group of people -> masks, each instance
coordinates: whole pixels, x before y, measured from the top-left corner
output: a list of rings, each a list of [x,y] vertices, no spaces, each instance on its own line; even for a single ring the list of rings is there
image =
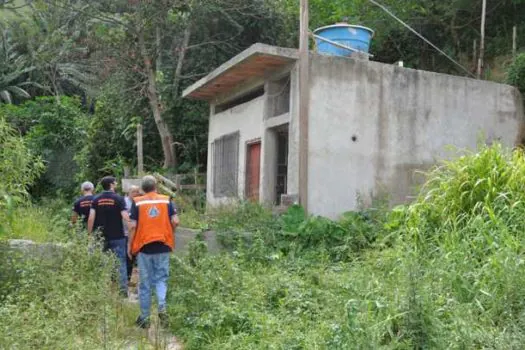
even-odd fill
[[[169,274],[169,257],[174,248],[175,241],[174,234],[179,222],[175,208],[169,197],[157,193],[157,182],[154,176],[146,176],[142,179],[141,187],[131,186],[125,198],[117,194],[117,181],[115,177],[108,176],[103,178],[100,183],[103,190],[100,194],[94,195],[95,187],[91,182],[84,182],[81,186],[82,196],[76,200],[73,206],[72,223],[74,224],[80,219],[90,235],[98,237],[103,242],[103,250],[113,253],[118,261],[119,288],[123,297],[128,298],[128,287],[135,259],[138,266],[139,274],[139,284],[138,288],[140,312],[135,324],[142,328],[149,328],[152,290],[155,289],[157,298],[159,319],[163,325],[167,323],[166,303],[167,285]]]

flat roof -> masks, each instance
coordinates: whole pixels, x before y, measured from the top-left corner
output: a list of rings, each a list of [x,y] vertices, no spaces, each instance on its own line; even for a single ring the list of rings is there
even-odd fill
[[[297,60],[299,56],[297,49],[283,48],[257,43],[247,49],[220,66],[209,74],[184,90],[182,97],[210,101],[218,95],[229,91],[245,81],[254,77],[263,77],[269,71],[278,69]]]

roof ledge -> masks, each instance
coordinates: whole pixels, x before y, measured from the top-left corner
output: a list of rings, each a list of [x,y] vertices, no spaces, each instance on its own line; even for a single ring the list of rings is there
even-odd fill
[[[182,97],[208,101],[212,100],[218,95],[229,91],[245,81],[254,77],[264,77],[268,71],[279,69],[286,65],[296,61],[299,57],[298,50],[288,48],[284,48],[258,43],[253,45],[217,68],[209,74],[184,90]]]

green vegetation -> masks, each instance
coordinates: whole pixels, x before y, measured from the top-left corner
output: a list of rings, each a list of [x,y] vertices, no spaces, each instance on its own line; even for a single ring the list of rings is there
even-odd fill
[[[40,159],[33,154],[28,148],[26,143],[6,121],[0,116],[0,177],[3,181],[0,181],[0,209],[12,202],[26,198],[28,186],[32,184],[38,177],[43,169],[43,165]]]
[[[32,153],[38,155],[47,164],[45,171],[32,187],[30,192],[34,197],[39,198],[45,196],[55,196],[58,192],[69,198],[78,191],[78,182],[76,178],[82,163],[74,159],[80,152],[85,143],[86,128],[88,124],[88,116],[82,111],[79,99],[63,96],[58,101],[52,97],[39,97],[18,105],[0,105],[0,118],[4,118],[25,139],[27,146]]]
[[[180,98],[182,90],[255,42],[297,47],[299,0],[208,0],[172,1],[84,0],[32,1],[0,0],[0,295],[0,346],[5,348],[74,349],[120,348],[136,344],[147,348],[142,333],[130,328],[138,310],[119,301],[111,284],[112,259],[89,247],[90,243],[76,229],[68,227],[71,200],[81,180],[96,182],[104,175],[123,176],[125,167],[136,173],[135,129],[141,123],[144,133],[144,161],[146,170],[168,173],[204,172],[206,163],[208,115],[206,104]],[[300,207],[293,207],[280,217],[250,202],[204,212],[202,194],[176,194],[182,225],[198,229],[213,228],[229,252],[215,256],[207,255],[204,241],[193,241],[188,257],[174,260],[170,296],[171,329],[186,342],[186,349],[338,349],[361,348],[417,349],[430,348],[521,348],[525,340],[525,309],[521,291],[525,289],[523,256],[525,200],[525,165],[521,151],[511,152],[495,146],[444,164],[430,173],[426,186],[413,204],[391,210],[381,203],[356,213],[346,213],[339,221],[307,216]],[[402,59],[407,67],[457,74],[465,74],[367,0],[310,0],[311,29],[348,19],[349,23],[366,25],[377,31],[371,47],[376,59],[390,64]],[[381,0],[383,4],[474,73],[478,54],[471,51],[475,39],[479,47],[480,0]],[[484,78],[508,82],[525,92],[525,57],[523,51],[525,32],[525,0],[488,3]],[[9,237],[72,244],[65,251],[15,256],[4,244]],[[517,56],[511,58],[512,28],[518,26]]]
[[[507,73],[507,83],[515,86],[522,92],[520,93],[525,93],[525,54],[523,53],[518,55],[510,66]]]
[[[302,219],[300,208],[292,208],[284,217],[276,218],[259,208],[242,207],[233,216],[219,215],[213,224],[232,241],[233,254],[210,256],[203,254],[203,243],[195,242],[187,259],[177,260],[173,270],[170,310],[174,332],[184,338],[187,349],[249,349],[272,348],[278,349],[421,348],[484,348],[519,349],[525,339],[523,328],[525,309],[521,291],[525,288],[523,256],[525,195],[525,159],[520,150],[512,153],[496,145],[445,164],[431,172],[422,193],[413,204],[388,212],[380,210],[345,216],[339,223],[319,218]],[[234,232],[254,232],[248,244]],[[238,222],[232,222],[238,214]]]
[[[115,262],[112,256],[103,253],[98,243],[88,240],[84,231],[68,228],[65,218],[69,213],[69,206],[65,209],[62,202],[47,203],[46,207],[16,207],[11,212],[0,209],[0,219],[4,227],[0,234],[0,316],[2,320],[0,327],[0,347],[7,349],[118,349],[131,348],[165,350],[164,338],[157,332],[153,338],[133,325],[139,312],[138,305],[126,302],[120,298],[117,287],[114,282]],[[43,245],[12,248],[7,245],[6,238],[30,239]],[[61,245],[49,245],[50,241]]]
[[[145,2],[123,0],[65,1],[31,1],[17,13],[9,10],[25,3],[11,0],[0,3],[0,16],[9,14],[0,25],[0,103],[23,104],[29,97],[50,96],[59,104],[66,104],[63,118],[78,120],[82,113],[90,117],[89,123],[79,123],[84,133],[70,149],[77,164],[72,163],[71,155],[52,150],[52,157],[43,157],[50,164],[51,172],[45,181],[49,183],[56,176],[62,186],[67,175],[51,171],[53,166],[67,161],[72,172],[94,181],[109,173],[123,174],[123,167],[136,168],[134,134],[136,125],[140,123],[144,129],[144,158],[146,169],[152,171],[161,169],[172,173],[205,172],[207,145],[208,112],[206,104],[181,98],[181,91],[224,62],[256,42],[292,47],[297,47],[299,0],[194,0],[187,2]],[[467,74],[368,0],[310,0],[311,29],[345,20],[350,23],[365,25],[375,30],[372,51],[376,60],[390,64],[402,60],[407,67],[456,74]],[[481,0],[408,1],[382,0],[383,4],[469,70],[475,73],[478,53],[473,53],[474,40],[479,45]],[[512,30],[517,27],[517,53],[523,49],[524,26],[525,0],[512,0],[488,5],[484,78],[499,81],[505,81],[520,86],[520,56],[512,63]],[[55,129],[45,131],[55,135],[62,131],[58,122]],[[35,115],[26,104],[24,115]],[[75,98],[65,103],[63,96]],[[40,107],[49,112],[49,106]]]

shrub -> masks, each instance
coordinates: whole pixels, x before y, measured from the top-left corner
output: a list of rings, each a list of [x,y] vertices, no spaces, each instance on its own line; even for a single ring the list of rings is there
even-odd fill
[[[122,322],[122,311],[116,290],[112,289],[111,276],[114,270],[113,259],[98,249],[90,250],[86,240],[80,239],[74,241],[66,248],[51,250],[41,248],[25,253],[15,252],[2,245],[0,252],[0,330],[1,346],[6,348],[41,349],[76,348],[80,349],[115,348],[122,346],[122,339],[119,335],[119,326]]]
[[[41,173],[43,169],[43,165],[39,158],[37,157],[29,150],[24,141],[16,132],[4,119],[0,117],[0,177],[2,181],[0,181],[0,196],[8,195],[18,197],[27,195],[27,189],[37,178]],[[0,207],[2,202],[0,198]]]
[[[523,53],[518,55],[508,69],[506,82],[517,87],[522,93],[525,93],[525,53]]]
[[[237,208],[242,220],[236,221],[236,215],[226,214],[219,227],[228,221],[239,230],[250,228],[256,232],[251,246],[236,244],[234,254],[204,256],[197,249],[198,264],[190,264],[189,260],[176,260],[170,285],[170,311],[173,330],[186,340],[187,349],[258,349],[262,348],[311,349],[388,348],[395,349],[454,348],[486,348],[519,349],[525,340],[525,303],[521,294],[525,287],[524,241],[525,191],[525,161],[521,151],[509,151],[497,144],[442,164],[431,171],[420,195],[412,204],[384,213],[380,210],[348,214],[337,222],[307,216],[296,206],[279,219],[258,208]],[[278,228],[274,238],[267,240],[264,229],[258,230],[254,223],[268,223],[267,227]],[[343,246],[343,259],[335,253]]]

